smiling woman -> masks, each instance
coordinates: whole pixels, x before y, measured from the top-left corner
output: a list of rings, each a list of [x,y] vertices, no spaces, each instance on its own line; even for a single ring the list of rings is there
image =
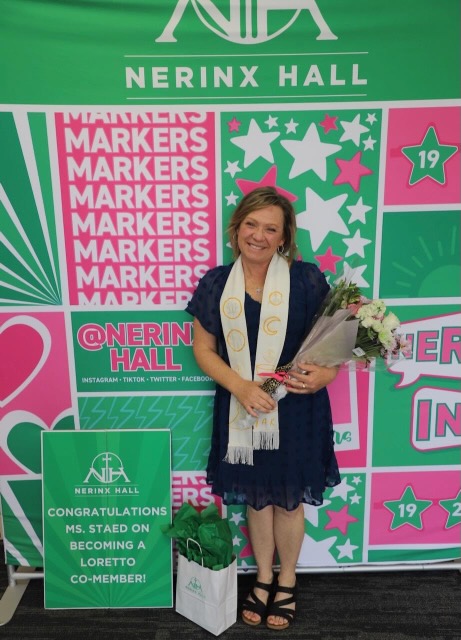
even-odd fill
[[[315,265],[296,260],[296,219],[292,204],[273,187],[261,187],[245,195],[231,217],[228,232],[235,259],[231,265],[215,267],[202,278],[187,308],[194,317],[194,354],[201,369],[216,382],[215,407],[211,449],[207,469],[207,482],[225,504],[246,504],[250,539],[258,569],[257,582],[243,605],[242,618],[247,625],[259,625],[267,615],[267,627],[285,629],[293,621],[296,603],[296,565],[304,536],[304,504],[321,505],[325,488],[340,483],[339,473],[333,449],[333,430],[329,399],[325,386],[336,377],[336,369],[305,364],[303,373],[292,373],[285,383],[288,394],[279,408],[272,396],[261,388],[262,375],[289,361],[294,356],[306,330],[328,290],[324,276]],[[276,548],[280,561],[278,580],[274,578],[272,564]],[[240,427],[249,413],[255,419],[251,428]]]

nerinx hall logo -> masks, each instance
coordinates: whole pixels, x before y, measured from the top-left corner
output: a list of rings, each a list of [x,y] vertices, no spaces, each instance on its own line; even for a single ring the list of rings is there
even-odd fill
[[[163,23],[157,23],[153,41],[154,51],[130,53],[124,56],[129,63],[125,68],[125,85],[128,100],[155,100],[212,102],[217,101],[245,102],[249,100],[278,98],[291,99],[346,97],[366,97],[365,87],[368,83],[365,69],[369,52],[365,50],[341,50],[339,38],[330,25],[335,10],[330,5],[327,13],[319,8],[328,4],[325,0],[190,0],[171,0]],[[201,46],[191,54],[191,47],[195,47],[198,38]]]
[[[196,577],[192,577],[189,582],[186,586],[185,589],[191,592],[195,595],[203,599],[205,599],[205,595],[202,588],[200,580]]]
[[[99,454],[95,457],[88,473],[88,474],[83,482],[88,483],[91,477],[104,484],[112,483],[122,478],[124,479],[126,483],[131,482],[125,473],[123,464],[120,458],[116,454],[108,452]]]
[[[181,20],[188,5],[192,7],[201,23],[208,29],[221,38],[234,43],[250,45],[264,43],[277,37],[290,28],[302,12],[309,12],[319,31],[316,40],[336,40],[337,36],[332,31],[325,20],[315,0],[277,0],[269,3],[265,0],[246,0],[242,3],[230,0],[227,15],[223,14],[215,2],[208,0],[178,0],[171,16],[161,35],[156,38],[156,42],[177,42],[174,32]],[[284,25],[269,31],[269,17],[274,12],[289,11],[289,16]]]
[[[92,495],[96,496],[105,495],[139,495],[139,488],[130,481],[121,458],[115,453],[106,451],[96,455],[91,464],[82,485],[75,487],[75,495]]]

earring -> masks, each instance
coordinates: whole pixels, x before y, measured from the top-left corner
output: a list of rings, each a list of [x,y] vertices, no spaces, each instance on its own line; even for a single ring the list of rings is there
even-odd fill
[[[285,249],[284,245],[282,245],[277,248],[277,253],[278,251],[279,255],[284,256],[285,253]]]

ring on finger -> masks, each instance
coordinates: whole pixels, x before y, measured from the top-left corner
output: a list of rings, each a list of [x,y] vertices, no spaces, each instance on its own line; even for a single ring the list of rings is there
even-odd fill
[[[302,383],[302,388],[305,389],[306,389],[306,387],[305,383]]]

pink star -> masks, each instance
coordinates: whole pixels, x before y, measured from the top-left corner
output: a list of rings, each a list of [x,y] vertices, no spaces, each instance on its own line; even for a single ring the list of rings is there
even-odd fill
[[[227,122],[229,128],[229,132],[238,132],[241,125],[241,122],[237,120],[235,116],[234,117],[231,121]]]
[[[338,128],[336,125],[337,116],[330,116],[326,113],[323,121],[318,124],[324,128],[324,133],[326,134],[331,130],[337,130]]]
[[[277,166],[273,165],[263,177],[257,182],[237,178],[236,183],[244,195],[259,187],[266,186],[272,186],[276,188],[277,192],[286,197],[289,201],[294,202],[298,199],[296,195],[281,188],[276,185],[277,171]]]
[[[349,515],[347,512],[349,505],[345,504],[340,511],[326,511],[326,512],[330,519],[330,522],[323,528],[328,529],[332,529],[336,528],[340,530],[343,535],[346,535],[348,526],[352,522],[358,522],[358,519],[354,517]]]
[[[334,274],[336,274],[336,263],[342,259],[341,256],[335,255],[333,254],[331,246],[329,246],[325,254],[315,256],[319,263],[319,269],[323,272],[328,270]]]
[[[334,181],[333,184],[338,184],[349,183],[356,192],[359,190],[361,177],[374,173],[373,171],[360,163],[362,152],[357,152],[355,156],[350,160],[336,159],[336,163],[340,169],[340,173]]]

